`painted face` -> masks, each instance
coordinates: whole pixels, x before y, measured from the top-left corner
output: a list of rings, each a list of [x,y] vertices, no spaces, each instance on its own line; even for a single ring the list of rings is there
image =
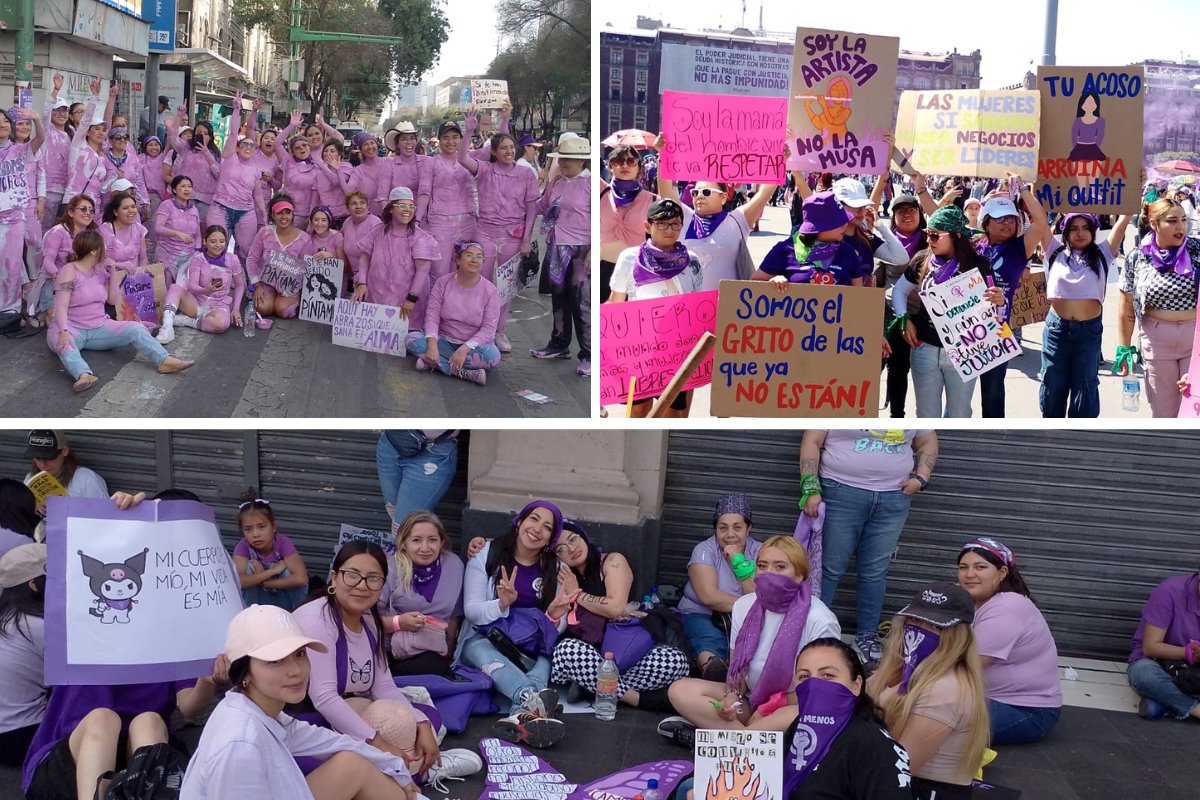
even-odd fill
[[[118,207],[116,216],[118,221],[125,225],[131,225],[138,219],[138,210],[136,201],[130,197],[123,199]]]
[[[912,234],[917,230],[920,220],[920,214],[918,208],[914,206],[905,204],[898,208],[892,208],[892,215],[896,230],[906,234]]]
[[[255,658],[251,659],[248,679],[247,692],[253,695],[257,695],[274,702],[287,704],[301,702],[307,693],[310,673],[310,664],[305,646],[283,659],[276,661],[266,661]]]
[[[360,221],[366,217],[368,212],[368,204],[362,197],[354,197],[347,202],[347,207],[351,217],[357,221]]]
[[[1066,233],[1069,246],[1074,249],[1081,250],[1087,247],[1094,241],[1094,237],[1089,226],[1085,220],[1081,218],[1076,218],[1071,221]]]
[[[444,542],[436,526],[428,522],[419,522],[413,526],[407,538],[403,544],[403,550],[413,564],[421,566],[429,566],[437,560],[442,550]]]
[[[582,569],[585,564],[589,554],[588,541],[578,533],[565,531],[555,549],[555,554],[558,559],[573,569]]]
[[[958,577],[959,585],[970,594],[977,605],[982,603],[991,598],[997,591],[1001,582],[1008,572],[1007,568],[998,568],[977,553],[967,552],[960,559],[958,565]]]
[[[155,157],[161,153],[162,149],[160,144],[157,140],[153,140],[144,145],[144,154],[150,157]]]
[[[192,182],[188,179],[180,182],[173,191],[176,198],[183,204],[191,200],[193,190]]]
[[[215,259],[225,252],[227,241],[226,236],[219,231],[213,231],[204,240],[207,254]]]
[[[365,158],[375,158],[378,154],[378,143],[373,139],[369,139],[360,146],[360,153]]]
[[[1186,236],[1187,226],[1187,218],[1181,207],[1175,206],[1170,209],[1160,218],[1151,220],[1151,226],[1156,234],[1156,243],[1161,247],[1174,247],[1182,245]]]
[[[670,219],[649,221],[645,224],[654,246],[666,250],[673,249],[677,243],[682,233],[682,218],[672,218]]]
[[[726,192],[715,182],[702,181],[695,184],[692,190],[692,200],[695,211],[702,215],[718,214],[723,208],[727,198]]]
[[[722,547],[733,544],[742,549],[749,535],[750,527],[743,516],[737,513],[727,513],[718,517],[715,526],[715,534],[718,542]]]
[[[482,268],[484,259],[484,255],[481,249],[475,246],[470,246],[456,257],[456,264],[460,272],[474,275],[479,274]]]
[[[58,455],[51,459],[43,459],[37,458],[33,459],[34,463],[39,471],[45,471],[54,474],[60,469],[69,450],[65,448],[60,451]],[[83,203],[81,207],[90,205],[87,203]],[[88,215],[88,221],[90,221],[90,215]]]
[[[794,565],[781,549],[774,547],[761,547],[756,560],[756,572],[761,573],[767,572],[785,576],[794,580],[799,579]]]
[[[505,138],[500,144],[496,150],[497,162],[504,164],[511,164],[515,163],[516,157],[516,146],[513,140]]]
[[[518,541],[528,549],[534,551],[541,551],[549,542],[554,532],[554,517],[548,508],[536,507],[521,521],[518,527]]]
[[[91,224],[94,218],[94,207],[90,200],[79,203],[74,209],[68,211],[68,216],[72,221],[72,228],[77,230],[85,228]]]
[[[243,512],[240,516],[241,531],[247,542],[257,551],[261,553],[268,553],[273,546],[274,538],[277,528],[263,511],[251,509]]]
[[[1093,114],[1097,111],[1098,103],[1094,97],[1089,96],[1088,98],[1084,100],[1081,106],[1085,113],[1089,114]]]
[[[312,233],[320,237],[324,237],[328,232],[330,228],[330,221],[326,214],[322,212],[313,214],[310,218],[310,228]]]
[[[846,662],[845,657],[840,651],[832,647],[810,647],[800,654],[796,664],[796,680],[797,684],[812,677],[839,683],[849,689],[855,696],[859,696],[864,688],[862,678],[852,678],[849,666]]]
[[[437,138],[441,151],[446,154],[453,154],[457,153],[462,140],[461,134],[455,131],[447,131]]]
[[[340,607],[350,612],[365,613],[377,603],[386,577],[378,562],[368,554],[358,554],[346,560],[334,574],[332,580],[335,599]],[[349,585],[356,581],[356,586]]]
[[[418,141],[418,136],[414,133],[403,133],[399,135],[399,149],[402,154],[406,156],[410,156],[415,152]]]

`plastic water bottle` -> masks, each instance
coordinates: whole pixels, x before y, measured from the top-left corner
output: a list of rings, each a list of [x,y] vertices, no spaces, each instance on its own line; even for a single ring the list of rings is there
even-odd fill
[[[661,607],[662,601],[658,591],[658,587],[656,585],[651,587],[651,594],[650,596],[653,608]]]
[[[1140,408],[1140,394],[1141,386],[1139,378],[1133,374],[1129,374],[1123,378],[1122,385],[1122,410],[1128,412],[1137,412]]]
[[[256,312],[253,300],[248,300],[245,309],[243,316],[243,333],[244,337],[251,337],[255,336],[256,330]]]
[[[603,655],[605,659],[598,671],[595,698],[593,705],[596,719],[610,721],[615,718],[618,700],[619,673],[612,652],[607,652]]]
[[[641,606],[641,610],[647,612],[653,610],[653,600],[651,594],[647,594],[643,596],[643,600]]]
[[[643,795],[644,800],[661,800],[661,795],[659,791],[659,785],[658,780],[652,778],[647,781],[647,788]]]

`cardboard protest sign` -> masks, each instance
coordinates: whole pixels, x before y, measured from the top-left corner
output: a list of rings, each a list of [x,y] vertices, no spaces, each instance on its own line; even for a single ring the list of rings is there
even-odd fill
[[[520,265],[522,258],[519,252],[503,264],[497,266],[495,270],[494,282],[497,288],[501,305],[509,303],[526,287],[520,280]]]
[[[472,102],[475,108],[484,109],[503,108],[509,101],[507,80],[475,79],[470,81]]]
[[[964,382],[975,379],[983,373],[1020,355],[1022,351],[1008,326],[998,320],[995,306],[983,298],[987,287],[978,269],[972,269],[939,285],[932,285],[920,295],[950,359]]]
[[[121,282],[122,300],[117,310],[117,319],[121,321],[140,321],[156,324],[160,321],[166,293],[166,285],[164,269],[161,264],[149,264],[145,270],[135,275],[129,275],[123,270],[118,270],[118,278]]]
[[[239,582],[209,507],[189,501],[148,501],[122,512],[108,499],[51,497],[48,501],[45,673],[49,685],[146,683],[186,679],[211,674],[214,657],[224,649],[227,624],[244,607]]]
[[[820,171],[860,174],[887,174],[891,147],[882,138],[892,130],[899,44],[898,38],[804,28],[797,28],[793,58],[788,119],[791,130],[789,170]]]
[[[37,503],[44,503],[49,496],[69,496],[66,488],[49,472],[42,470],[31,478],[27,486],[34,495]]]
[[[774,283],[763,281],[721,281],[716,330],[718,341],[714,362],[711,411],[714,416],[813,417],[875,417],[878,407],[881,341],[883,334],[883,293],[871,288],[789,283],[783,295]]]
[[[782,184],[786,180],[783,150],[787,124],[787,101],[783,98],[702,94],[667,91],[663,93],[663,126],[665,145],[659,156],[659,168],[661,176],[674,180],[706,180],[731,183]]]
[[[634,400],[652,398],[661,394],[704,332],[715,332],[718,292],[714,290],[667,297],[601,304],[600,346],[601,405],[626,402],[631,377],[636,377]],[[713,362],[711,355],[696,371],[683,390],[687,390],[710,384],[712,376]]]
[[[1187,395],[1183,396],[1177,418],[1195,419],[1200,417],[1200,326],[1197,326],[1189,367],[1189,379],[1191,386]]]
[[[335,303],[340,296],[344,278],[344,260],[333,258],[325,258],[317,259],[312,256],[305,256],[305,275],[298,317],[303,320],[331,325],[333,320]]]
[[[1004,178],[1007,170],[1032,180],[1037,166],[1040,117],[1040,95],[1038,91],[933,90],[927,91],[905,91],[901,95],[895,135],[897,149],[914,168],[925,174]]]
[[[343,545],[353,541],[363,541],[375,544],[381,548],[390,559],[395,553],[395,535],[389,530],[379,530],[363,528],[343,523],[340,525],[338,541],[331,555],[330,569],[332,569],[332,562]]]
[[[305,275],[305,262],[291,256],[284,251],[272,249],[265,252],[265,262],[259,281],[275,288],[281,295],[292,297],[300,294]]]
[[[716,730],[702,729],[695,732],[695,778],[696,796],[704,798],[763,798],[769,800],[783,800],[783,732],[754,730]]]
[[[719,47],[710,45],[677,44],[662,42],[659,77],[660,90],[757,96],[788,97],[792,58],[786,53],[780,53]]]
[[[1106,67],[1075,67],[1039,66],[1037,73],[1037,83],[1040,93],[1041,113],[1037,197],[1047,211],[1086,211],[1094,213],[1136,213],[1140,206],[1140,172],[1143,144],[1144,66]]]
[[[332,327],[332,343],[361,350],[402,357],[406,355],[406,338],[408,331],[408,322],[397,307],[339,299],[336,302]]]
[[[1027,270],[1013,296],[1010,324],[1012,328],[1019,328],[1032,324],[1044,322],[1050,309],[1050,304],[1046,295],[1046,279],[1044,270]]]

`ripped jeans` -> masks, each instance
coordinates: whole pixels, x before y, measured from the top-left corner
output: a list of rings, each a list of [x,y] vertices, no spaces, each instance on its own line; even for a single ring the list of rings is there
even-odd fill
[[[458,451],[458,442],[454,439],[432,443],[415,456],[406,458],[397,451],[384,433],[379,436],[376,455],[378,476],[386,508],[395,525],[414,510],[433,510],[449,487],[456,472]]]
[[[527,674],[501,654],[488,638],[473,632],[461,648],[461,662],[482,671],[490,677],[496,690],[510,700],[509,714],[514,714],[523,709],[522,702],[530,695],[548,687],[552,663],[546,656],[538,656],[535,667]]]

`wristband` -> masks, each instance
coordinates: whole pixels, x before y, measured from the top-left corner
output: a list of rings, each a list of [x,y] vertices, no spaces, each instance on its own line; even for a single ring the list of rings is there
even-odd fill
[[[895,329],[911,318],[911,315],[907,313],[903,313],[895,316],[892,322],[887,327],[885,333],[890,334]]]
[[[406,297],[407,301],[415,303],[420,299],[416,294],[409,292]]]
[[[1112,374],[1117,374],[1123,365],[1127,365],[1132,373],[1135,364],[1141,364],[1143,360],[1142,356],[1137,347],[1126,345],[1120,345],[1117,348],[1112,369]]]
[[[910,479],[914,479],[919,482],[920,486],[920,491],[924,491],[927,487],[929,483],[928,480],[919,475],[914,472],[910,475]]]
[[[1185,647],[1185,657],[1186,663],[1190,666],[1194,666],[1195,662],[1195,647],[1200,647],[1200,643],[1196,640],[1191,640]]]
[[[809,497],[813,495],[821,495],[822,491],[819,479],[814,473],[804,473],[801,477],[801,497],[799,503],[799,507],[803,509]]]
[[[400,615],[393,615],[392,620],[393,628],[394,632],[400,632]]]
[[[753,562],[746,558],[744,554],[738,553],[731,558],[730,565],[735,576],[739,581],[743,581],[755,577],[755,566]]]

